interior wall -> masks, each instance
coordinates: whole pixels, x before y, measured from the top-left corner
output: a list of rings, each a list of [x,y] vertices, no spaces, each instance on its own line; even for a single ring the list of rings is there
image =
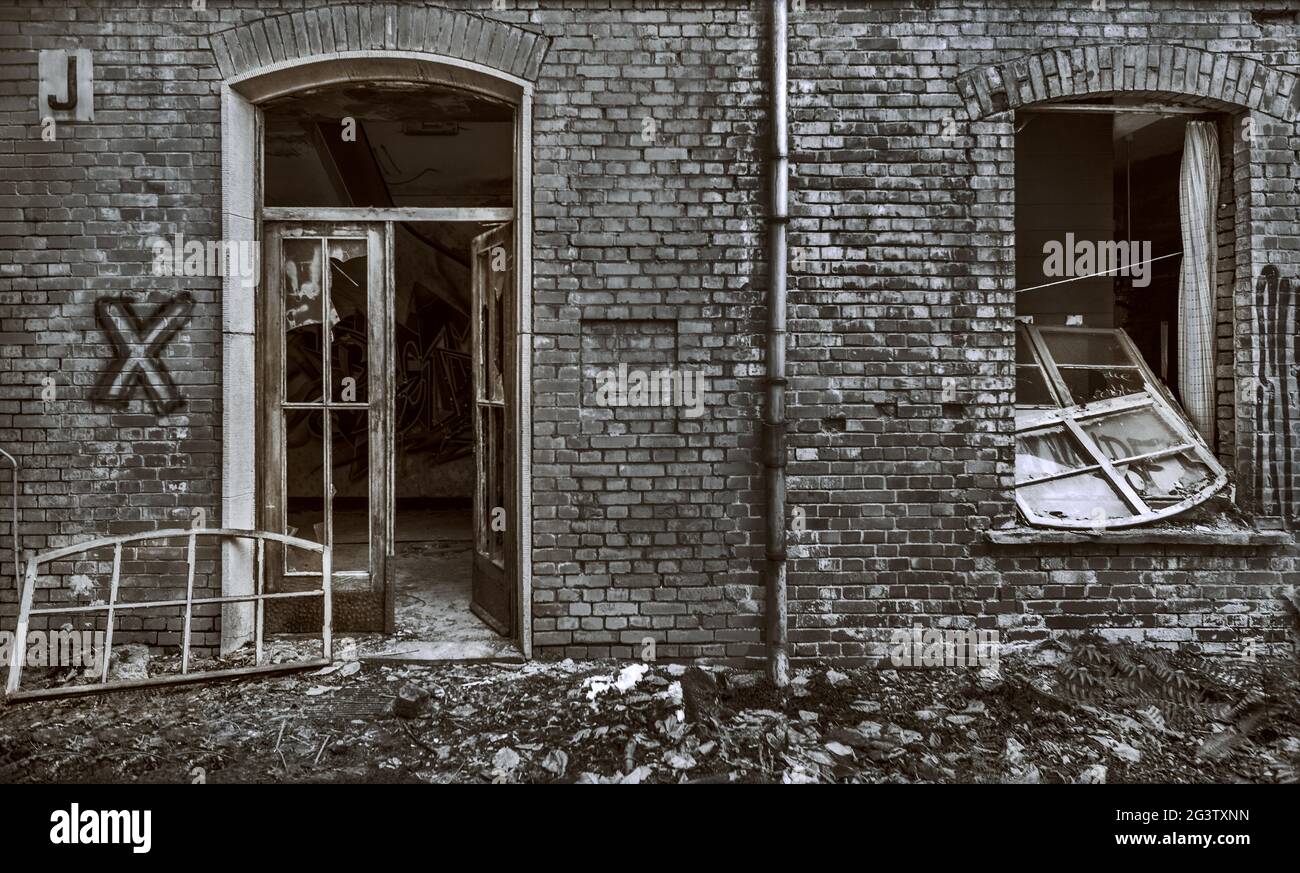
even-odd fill
[[[1156,258],[1182,250],[1182,235],[1179,190],[1185,117],[1163,120],[1137,131],[1130,142],[1117,141],[1114,170],[1115,213],[1113,239],[1150,244],[1149,252],[1140,259]],[[1161,324],[1166,325],[1166,384],[1177,394],[1178,374],[1178,292],[1181,270],[1181,257],[1169,257],[1146,265],[1145,285],[1138,286],[1130,275],[1115,277],[1115,325],[1126,331],[1157,376],[1161,376]]]
[[[473,498],[476,471],[472,450],[472,383],[467,379],[472,340],[469,314],[472,304],[470,253],[472,239],[485,228],[473,223],[423,223],[397,226],[395,236],[394,363],[398,371],[394,470],[396,499],[431,498]],[[453,397],[446,391],[449,382],[460,385]]]
[[[1076,241],[1096,241],[1113,239],[1113,155],[1110,114],[1026,114],[1017,119],[1024,126],[1016,136],[1015,153],[1016,206],[1015,217],[1017,289],[1024,289],[1059,281],[1069,276],[1048,276],[1044,271],[1044,244],[1053,239],[1064,244],[1068,233],[1073,233]],[[1091,278],[1017,295],[1017,316],[1032,315],[1037,324],[1065,324],[1068,316],[1080,314],[1086,327],[1114,327],[1113,281],[1109,276]]]
[[[469,315],[470,295],[469,243],[480,228],[476,223],[397,225],[394,244],[394,353],[397,430],[395,468],[396,498],[471,498],[476,474],[472,453],[472,417],[451,420],[452,411],[467,407],[472,399],[470,383],[466,382],[451,397],[448,392],[449,379],[454,380],[461,360],[467,375],[471,341]],[[363,463],[367,453],[365,419],[336,422],[334,446],[336,500],[367,497],[369,488]],[[320,497],[323,479],[320,466],[292,465],[286,470],[288,494]],[[309,454],[320,458],[319,447]]]

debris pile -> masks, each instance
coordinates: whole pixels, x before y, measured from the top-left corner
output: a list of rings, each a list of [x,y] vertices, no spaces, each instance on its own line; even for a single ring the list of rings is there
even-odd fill
[[[706,782],[1002,782],[1035,783],[1295,781],[1300,765],[1300,672],[1293,661],[1226,662],[1083,639],[1069,647],[1046,644],[1003,658],[998,669],[803,669],[784,692],[771,687],[758,673],[680,664],[553,661],[506,664],[398,666],[344,660],[313,673],[104,695],[94,699],[34,701],[0,709],[0,778],[9,781],[195,781],[330,781],[659,783]]]

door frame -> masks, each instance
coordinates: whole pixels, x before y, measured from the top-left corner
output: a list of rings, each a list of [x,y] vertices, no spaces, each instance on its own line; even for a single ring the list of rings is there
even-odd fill
[[[365,241],[367,257],[367,363],[365,412],[367,417],[369,472],[367,479],[368,524],[367,579],[370,590],[382,590],[387,608],[391,575],[391,492],[393,456],[391,452],[392,388],[388,375],[391,371],[392,299],[391,223],[345,221],[341,222],[272,222],[263,242],[263,293],[259,295],[258,372],[259,428],[263,436],[258,445],[258,488],[261,498],[258,523],[259,529],[289,535],[288,528],[286,434],[280,417],[292,409],[324,412],[322,437],[325,544],[334,544],[334,514],[333,413],[358,409],[356,405],[334,400],[335,387],[330,380],[330,359],[322,359],[322,402],[295,403],[283,397],[288,372],[285,352],[284,291],[282,286],[283,242],[292,239],[348,239]],[[322,248],[322,329],[327,307],[332,310],[333,300],[328,245]],[[267,579],[278,581],[291,573],[281,549],[273,549],[268,556]],[[385,615],[385,631],[390,632],[390,616]],[[327,344],[322,344],[322,356],[327,356]],[[322,339],[332,332],[322,330]],[[334,568],[341,565],[336,555]],[[335,581],[342,574],[336,568]],[[279,286],[280,294],[270,293]]]
[[[514,341],[509,323],[517,287],[503,292],[507,303],[498,314],[493,304],[496,249],[505,247],[507,229],[513,239],[514,228],[509,224],[494,226],[475,237],[471,244],[472,400],[474,415],[476,481],[473,511],[473,553],[471,579],[471,612],[503,636],[512,636],[518,616],[517,594],[508,583],[508,576],[518,573],[518,559],[510,536],[501,537],[500,563],[493,556],[496,544],[491,521],[498,508],[503,510],[509,523],[507,530],[517,527],[518,506],[513,494],[517,489],[517,474],[509,456],[517,451],[517,436],[509,420],[514,401],[509,392],[518,377],[514,360],[507,354],[501,354],[501,393],[498,397],[491,378],[496,340]],[[500,444],[494,439],[491,429],[484,429],[484,411],[493,419],[492,409],[501,411]],[[493,614],[494,593],[504,588],[507,601],[506,616]],[[512,257],[506,262],[512,285],[515,271]],[[500,485],[500,506],[493,494],[492,482]],[[497,459],[503,443],[507,458]]]
[[[222,231],[225,241],[253,241],[262,249],[262,221],[288,219],[363,220],[513,220],[516,273],[514,364],[514,409],[517,524],[513,536],[517,560],[514,641],[526,659],[532,655],[531,469],[532,229],[532,110],[535,88],[531,81],[466,60],[421,51],[367,50],[313,57],[229,77],[221,86],[221,131]],[[322,211],[319,216],[289,215],[263,207],[263,114],[260,104],[280,95],[358,80],[415,83],[430,82],[509,100],[515,107],[513,208],[477,217],[472,210],[424,209],[367,209]],[[255,530],[262,496],[257,485],[257,449],[261,435],[257,381],[258,302],[263,292],[251,293],[238,276],[227,275],[222,278],[223,417],[222,526]],[[222,549],[222,595],[239,595],[251,592],[253,553],[236,541]],[[253,638],[252,614],[245,604],[225,604],[221,615],[221,651],[230,652]]]

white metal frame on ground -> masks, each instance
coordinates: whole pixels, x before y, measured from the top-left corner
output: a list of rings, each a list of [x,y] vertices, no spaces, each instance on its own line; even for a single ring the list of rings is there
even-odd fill
[[[332,552],[327,546],[303,539],[263,531],[195,528],[145,532],[92,540],[33,555],[27,562],[17,627],[10,656],[6,695],[9,700],[33,699],[172,684],[324,666],[332,663]],[[21,691],[20,687],[22,671],[26,657],[29,621],[32,616],[107,613],[99,682]],[[184,606],[181,672],[134,680],[108,681],[114,635],[113,616],[122,611],[175,607]],[[253,602],[255,615],[254,666],[193,672],[189,668],[193,605],[228,604]],[[187,574],[185,599],[117,602],[124,544],[187,537]],[[322,658],[263,665],[263,630],[266,600],[322,597]],[[32,606],[41,565],[109,546],[114,548],[108,603],[62,604],[38,608]],[[255,541],[255,588],[247,594],[194,598],[194,587],[197,544],[199,537],[250,539]],[[321,555],[321,588],[301,591],[265,592],[265,544],[267,540]]]

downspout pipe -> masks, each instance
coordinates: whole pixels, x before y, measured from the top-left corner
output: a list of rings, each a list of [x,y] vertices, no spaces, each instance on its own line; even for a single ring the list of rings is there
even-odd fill
[[[767,344],[763,425],[763,459],[766,499],[766,544],[764,570],[766,597],[767,676],[778,689],[787,686],[789,679],[786,541],[786,433],[785,414],[786,366],[786,331],[788,190],[787,67],[788,41],[788,0],[771,0],[770,16],[771,84],[770,123],[772,136],[769,163],[770,207],[767,214],[769,275]]]

